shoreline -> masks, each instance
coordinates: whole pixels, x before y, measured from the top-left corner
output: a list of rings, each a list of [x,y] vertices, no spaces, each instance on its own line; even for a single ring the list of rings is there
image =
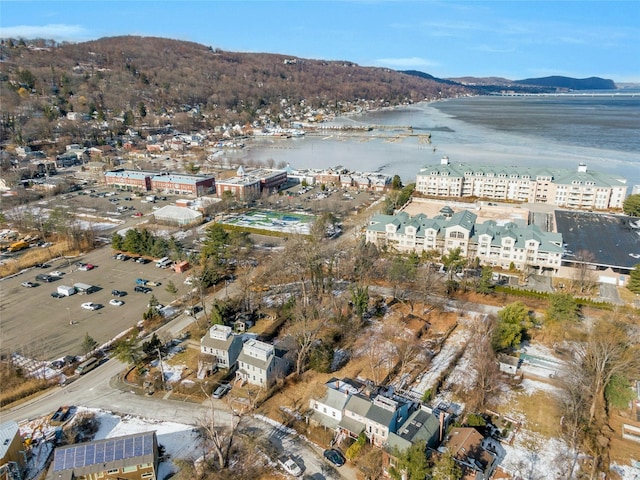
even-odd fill
[[[509,166],[513,165],[576,169],[579,163],[586,163],[590,170],[626,178],[629,194],[634,185],[640,185],[640,165],[637,153],[565,144],[549,139],[495,130],[483,125],[471,124],[439,110],[435,105],[439,100],[391,107],[382,107],[373,111],[348,113],[325,123],[332,125],[380,126],[379,130],[353,132],[327,129],[325,136],[322,131],[305,137],[262,142],[251,141],[243,151],[230,155],[234,159],[265,162],[271,160],[288,163],[294,168],[328,168],[340,165],[355,171],[376,172],[400,176],[405,184],[413,182],[421,168],[438,163],[443,155],[447,155],[453,163],[472,163]],[[411,126],[413,133],[393,131],[398,125]],[[419,138],[430,134],[431,143],[420,143]]]

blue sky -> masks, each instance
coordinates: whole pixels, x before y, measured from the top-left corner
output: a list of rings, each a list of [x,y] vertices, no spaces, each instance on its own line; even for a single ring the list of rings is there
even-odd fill
[[[230,51],[278,53],[305,58],[352,61],[361,65],[418,70],[443,78],[465,76],[498,76],[514,79],[555,75],[578,77],[599,76],[619,82],[640,82],[640,0],[601,1],[412,1],[378,1],[374,0],[328,1],[150,1],[54,1],[2,0],[0,4],[0,37],[42,38],[78,42],[109,36],[126,35],[156,36],[191,41]]]

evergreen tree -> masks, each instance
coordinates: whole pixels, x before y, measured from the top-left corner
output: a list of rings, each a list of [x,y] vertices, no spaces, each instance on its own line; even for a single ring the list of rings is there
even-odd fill
[[[87,354],[94,351],[98,345],[97,341],[96,341],[86,332],[83,340],[81,348],[82,348],[82,353]]]
[[[640,294],[640,264],[636,264],[633,269],[630,273],[629,280],[627,285],[627,289],[636,294]]]

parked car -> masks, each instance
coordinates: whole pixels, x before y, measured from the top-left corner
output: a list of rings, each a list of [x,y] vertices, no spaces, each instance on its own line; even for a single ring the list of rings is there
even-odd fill
[[[198,312],[202,311],[202,307],[197,305],[195,306],[189,307],[185,309],[184,313],[187,315],[192,316],[196,315]]]
[[[87,271],[91,270],[95,268],[95,266],[91,264],[84,264],[78,268],[81,271]]]
[[[150,263],[152,261],[149,259],[144,257],[140,257],[135,260],[137,263],[146,264]]]
[[[64,274],[64,272],[59,271],[55,270],[57,271],[50,272],[49,276],[50,275],[56,277],[62,277]]]
[[[147,303],[147,308],[155,308],[156,310],[160,310],[164,308],[165,306],[162,304],[151,305],[150,302],[148,305]]]
[[[49,283],[50,282],[57,279],[55,277],[45,274],[39,274],[37,275],[36,276],[36,280],[37,280]]]
[[[149,281],[147,279],[137,278],[135,281],[136,285],[140,285],[142,286],[146,285]]]
[[[283,469],[289,474],[296,477],[301,476],[303,472],[303,469],[296,461],[291,455],[286,455],[285,457],[278,459],[278,462]]]
[[[124,254],[120,256],[119,260],[124,261],[126,261],[130,259],[131,257],[128,255]]]
[[[81,308],[88,310],[92,310],[91,311],[99,309],[101,306],[102,305],[91,303],[93,302],[86,302],[81,305]]]
[[[21,286],[29,288],[32,288],[38,286],[36,285],[38,284],[33,282],[27,281],[21,283]]]
[[[148,293],[152,291],[152,289],[150,288],[139,285],[137,285],[134,289],[135,292],[142,293]]]
[[[120,300],[114,298],[109,301],[109,304],[113,306],[122,306],[124,303],[124,301]]]
[[[35,265],[35,266],[42,269],[50,268],[51,266],[51,265],[44,263],[39,263]]]
[[[346,460],[342,453],[338,450],[334,449],[328,449],[323,452],[323,456],[330,462],[335,466],[339,467],[345,464]]]
[[[231,385],[229,384],[221,384],[214,390],[213,395],[212,393],[213,398],[218,399],[222,398],[227,392],[231,390]]]
[[[55,291],[51,293],[51,297],[56,298],[63,298],[66,296],[56,291]]]
[[[117,297],[121,297],[126,296],[126,292],[125,291],[121,291],[116,289],[113,289],[111,293],[111,295]]]

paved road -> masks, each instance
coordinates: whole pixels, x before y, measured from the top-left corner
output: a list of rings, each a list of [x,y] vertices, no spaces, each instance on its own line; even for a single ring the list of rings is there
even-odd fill
[[[0,423],[12,420],[19,422],[40,417],[54,411],[62,405],[78,405],[106,410],[118,414],[194,425],[212,410],[209,401],[198,403],[155,398],[138,395],[121,384],[116,377],[125,370],[125,365],[116,359],[110,359],[102,365],[68,385],[50,390],[28,402],[0,412]],[[349,480],[356,480],[356,471],[347,464],[338,470],[329,465],[322,456],[322,450],[302,437],[286,429],[265,422],[255,417],[246,416],[242,419],[239,429],[244,430],[259,430],[261,436],[268,439],[279,452],[291,454],[300,459],[305,467],[305,474],[316,480],[343,478]],[[215,424],[226,425],[231,423],[233,414],[226,401],[213,399]],[[183,314],[164,325],[162,329],[174,337],[194,319]],[[233,284],[229,288],[236,288]]]

